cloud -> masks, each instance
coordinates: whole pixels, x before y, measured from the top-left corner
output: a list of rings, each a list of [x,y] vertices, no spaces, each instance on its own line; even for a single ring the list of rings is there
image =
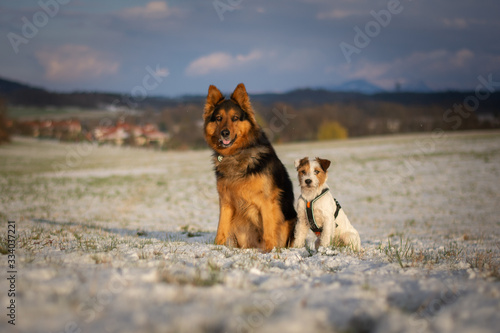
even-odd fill
[[[231,54],[223,52],[216,52],[199,58],[191,62],[186,69],[186,74],[189,76],[200,76],[209,74],[213,72],[227,70],[231,68],[238,67],[252,63],[262,58],[263,54],[261,51],[255,50],[246,55],[241,55],[232,56]]]
[[[401,68],[408,67],[413,70],[417,69],[427,71],[430,73],[435,71],[443,73],[467,68],[470,64],[470,62],[475,56],[473,52],[467,49],[461,49],[455,52],[443,49],[439,49],[428,52],[415,52],[405,58],[399,59],[395,62],[396,68]]]
[[[114,29],[124,33],[128,33],[133,31],[139,34],[147,34],[146,38],[151,37],[151,32],[163,34],[176,30],[176,36],[179,36],[186,27],[186,17],[189,12],[184,9],[170,6],[164,1],[151,1],[139,6],[131,7],[127,7],[114,12],[109,17],[108,25]]]
[[[158,65],[154,73],[156,76],[163,77],[167,77],[170,73],[170,71],[165,67],[160,67]]]
[[[471,60],[473,60],[475,56],[474,52],[471,51],[467,49],[462,49],[453,54],[450,60],[453,67],[457,69],[464,68],[468,66]]]
[[[405,57],[398,58],[389,62],[373,62],[365,60],[361,60],[355,64],[346,65],[337,71],[339,74],[349,79],[366,79],[382,87],[389,89],[393,87],[396,81],[403,83],[418,80],[427,80],[432,88],[440,89],[447,85],[452,88],[452,82],[446,81],[451,77],[455,77],[459,72],[467,76],[471,68],[476,68],[477,62],[492,64],[499,61],[486,56],[478,57],[475,53],[468,49],[462,49],[455,51],[451,51],[443,49],[438,49],[426,52],[415,52]]]
[[[465,19],[461,18],[457,18],[451,19],[447,18],[443,18],[442,21],[443,25],[448,28],[457,29],[464,29],[469,27],[469,23]]]
[[[127,19],[162,19],[178,13],[177,9],[170,8],[166,2],[162,1],[152,1],[147,3],[144,7],[140,7],[142,6],[127,8],[122,10],[117,14],[121,17]]]
[[[83,79],[95,79],[107,75],[116,73],[119,68],[119,62],[112,60],[110,56],[102,52],[95,50],[90,47],[85,45],[66,44],[52,50],[47,48],[36,52],[35,55],[39,62],[44,68],[46,78],[52,81],[66,82],[71,81],[79,81]]]

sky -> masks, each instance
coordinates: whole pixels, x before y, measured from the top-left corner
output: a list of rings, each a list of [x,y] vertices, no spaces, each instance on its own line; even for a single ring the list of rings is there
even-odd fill
[[[434,90],[470,90],[478,86],[478,77],[492,75],[493,81],[500,81],[500,0],[337,0],[204,0],[158,1],[125,0],[115,1],[83,0],[3,1],[0,5],[0,76],[55,91],[101,91],[153,96],[176,96],[190,94],[206,94],[209,85],[214,84],[224,92],[231,92],[238,83],[244,82],[249,92],[281,92],[303,87],[330,87],[354,80],[365,80],[388,90],[393,90],[397,83],[406,88],[424,85]]]

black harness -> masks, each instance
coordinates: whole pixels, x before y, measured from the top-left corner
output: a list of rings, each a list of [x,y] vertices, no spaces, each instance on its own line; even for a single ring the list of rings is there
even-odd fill
[[[306,213],[308,221],[310,228],[315,234],[319,236],[323,230],[323,228],[319,228],[315,221],[314,214],[313,206],[316,201],[318,200],[325,194],[329,191],[329,188],[325,188],[318,196],[311,201],[306,201],[301,194],[300,198],[306,203]],[[334,199],[336,206],[336,210],[334,214],[334,215],[335,220],[338,216],[341,207],[338,201],[334,198]],[[337,223],[335,227],[338,227]]]

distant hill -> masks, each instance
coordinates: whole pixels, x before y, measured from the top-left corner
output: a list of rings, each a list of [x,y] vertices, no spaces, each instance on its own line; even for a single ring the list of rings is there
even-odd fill
[[[30,90],[35,90],[44,91],[44,89],[36,87],[10,80],[0,78],[0,94],[7,94],[25,90],[25,91]]]
[[[356,92],[371,95],[379,93],[389,92],[388,91],[366,80],[360,79],[356,80],[348,81],[338,85],[333,85],[320,87],[317,89],[323,89],[334,92]],[[396,84],[392,92],[411,92],[426,93],[430,93],[435,92],[422,80],[416,80],[414,81],[410,81],[403,84]]]
[[[357,79],[359,80],[354,80],[345,82],[339,85],[335,85],[322,87],[323,89],[334,92],[355,92],[367,94],[373,94],[386,91],[378,86],[374,84],[362,79]]]
[[[99,106],[113,103],[113,101],[119,99],[121,95],[101,92],[79,92],[65,93],[51,92],[44,89],[4,78],[0,78],[0,97],[4,98],[11,105],[15,105],[39,107],[56,106],[54,107],[73,106],[85,108],[95,108]]]
[[[456,91],[440,92],[428,92],[425,83],[421,81],[409,87],[401,86],[400,92],[387,92],[365,80],[356,80],[347,82],[341,85],[314,89],[312,88],[298,89],[283,93],[272,93],[250,94],[252,101],[264,107],[271,106],[277,103],[286,103],[298,107],[306,107],[336,103],[347,104],[351,103],[358,104],[363,103],[367,105],[371,102],[386,102],[397,103],[408,106],[440,107],[444,110],[451,108],[456,104],[462,104],[465,98],[469,96],[474,96],[474,92],[460,92]],[[111,105],[129,108],[161,110],[167,107],[173,107],[189,104],[203,105],[205,97],[204,95],[191,95],[172,98],[160,96],[152,96],[138,102],[134,101],[132,97],[123,94],[100,92],[77,92],[65,93],[51,92],[39,87],[32,86],[3,78],[0,78],[0,95],[11,105],[38,107],[65,107],[69,106],[87,109],[105,108]],[[485,113],[496,114],[500,113],[500,92],[495,92],[487,99],[481,102],[477,113]],[[423,91],[405,91],[410,88]]]
[[[411,81],[400,85],[399,90],[405,92],[411,92],[430,93],[434,91],[422,80],[418,80],[416,81]]]

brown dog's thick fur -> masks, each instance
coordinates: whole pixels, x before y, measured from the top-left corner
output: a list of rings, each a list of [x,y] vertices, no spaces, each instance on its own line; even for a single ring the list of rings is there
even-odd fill
[[[219,223],[215,240],[216,244],[244,248],[259,248],[267,252],[276,247],[291,246],[297,216],[294,206],[293,187],[286,169],[278,158],[272,146],[256,121],[254,112],[244,85],[239,83],[229,100],[225,98],[215,86],[210,85],[203,116],[205,139],[214,152],[213,156],[220,207]]]

